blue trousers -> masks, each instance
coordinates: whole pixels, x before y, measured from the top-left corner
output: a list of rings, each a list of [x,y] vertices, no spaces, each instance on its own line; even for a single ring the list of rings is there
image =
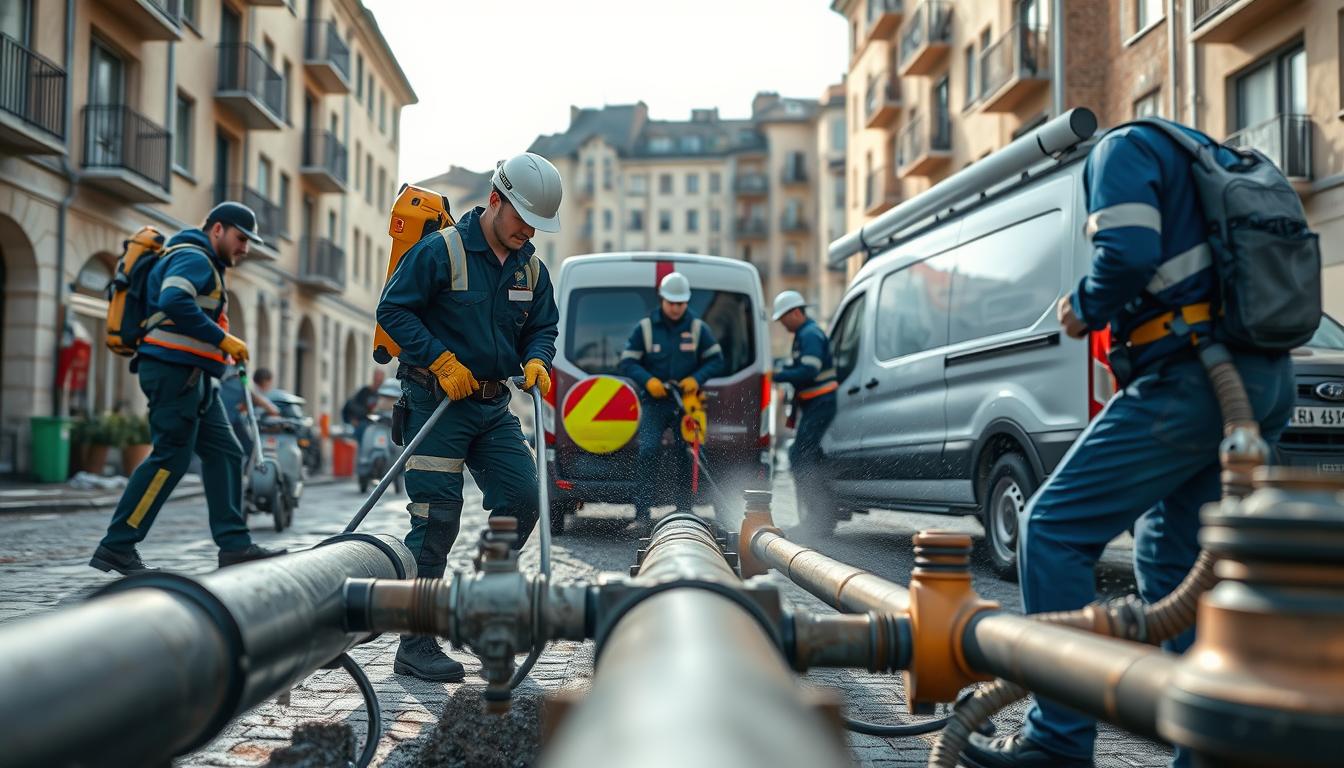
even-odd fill
[[[668,429],[672,429],[674,446],[673,481],[673,495],[677,511],[690,511],[692,502],[691,485],[692,458],[680,430],[680,411],[670,396],[658,400],[647,396],[641,396],[641,415],[638,430],[638,465],[634,474],[637,481],[635,502],[637,517],[646,517],[651,507],[657,503],[657,492],[664,485],[665,472],[660,470],[658,459],[663,433]]]
[[[243,453],[211,378],[203,373],[192,374],[195,369],[142,357],[138,364],[139,385],[147,398],[153,447],[150,456],[132,474],[101,544],[112,550],[126,552],[145,538],[162,506],[188,468],[193,452],[201,458],[202,479],[212,536],[221,550],[243,550],[252,543],[242,508],[242,475]]]
[[[463,468],[469,469],[483,493],[483,506],[493,516],[512,516],[518,520],[518,540],[514,549],[521,549],[537,521],[538,480],[534,456],[523,435],[518,419],[508,410],[508,396],[491,402],[468,399],[453,401],[405,465],[405,487],[410,500],[411,529],[404,541],[416,558],[418,577],[439,578],[445,573],[448,554],[458,534],[463,503]],[[422,427],[438,404],[434,396],[409,380],[402,385],[410,406],[406,435],[408,442]]]
[[[1029,502],[1020,521],[1019,572],[1025,613],[1077,609],[1096,599],[1094,568],[1107,542],[1134,525],[1134,568],[1140,597],[1151,603],[1169,594],[1185,576],[1198,556],[1199,510],[1220,497],[1218,447],[1222,437],[1222,421],[1209,378],[1198,360],[1187,359],[1163,363],[1140,376],[1110,402],[1073,445],[1056,470]],[[1286,355],[1268,356],[1245,354],[1235,359],[1265,439],[1274,447],[1289,419],[1296,391],[1291,361]],[[1074,758],[1091,759],[1096,733],[1094,720],[1053,702],[1038,698],[1027,715],[1026,737],[1045,749]],[[1191,631],[1164,645],[1169,651],[1182,652],[1194,641]],[[1189,759],[1178,750],[1176,766]]]
[[[827,480],[824,474],[824,458],[821,448],[822,437],[836,414],[837,406],[834,394],[826,394],[809,401],[799,402],[797,423],[794,440],[789,451],[790,466],[796,490],[795,496],[800,506],[799,517],[806,522],[811,515],[833,515],[827,491]]]

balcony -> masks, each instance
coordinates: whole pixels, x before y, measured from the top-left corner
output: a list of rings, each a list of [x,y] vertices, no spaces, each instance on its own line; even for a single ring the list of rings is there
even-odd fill
[[[226,190],[229,199],[243,203],[253,210],[257,218],[257,233],[265,242],[261,249],[253,248],[253,254],[273,259],[278,245],[279,238],[289,233],[285,220],[285,210],[277,203],[272,201],[261,192],[245,186],[237,185],[229,185]]]
[[[300,172],[303,179],[316,189],[326,193],[339,193],[345,191],[348,177],[348,156],[346,147],[329,131],[310,131],[307,136]]]
[[[351,91],[350,72],[350,50],[340,36],[333,20],[308,20],[306,29],[304,66],[310,77],[326,94],[347,94]]]
[[[1202,43],[1226,43],[1235,41],[1290,6],[1296,4],[1297,0],[1193,0],[1193,24],[1190,40]]]
[[[931,123],[926,116],[920,116],[912,120],[901,133],[897,146],[897,172],[899,177],[928,176],[946,167],[952,161],[950,123],[945,115]]]
[[[342,249],[329,239],[304,236],[300,242],[300,261],[297,276],[297,280],[299,284],[317,293],[343,293],[346,286],[346,274],[345,255]]]
[[[135,30],[139,39],[157,41],[177,41],[181,39],[181,0],[101,0],[103,5],[114,11],[118,18]]]
[[[128,203],[166,203],[172,199],[168,191],[171,136],[167,130],[124,105],[91,105],[84,108],[82,114],[83,137],[82,180]]]
[[[785,185],[796,185],[808,183],[809,177],[806,166],[801,163],[789,162],[781,169],[780,178],[781,183]]]
[[[865,190],[865,215],[873,216],[889,209],[898,202],[900,198],[898,184],[888,168],[879,167],[868,174]]]
[[[1313,124],[1310,116],[1281,114],[1268,120],[1233,133],[1223,142],[1229,146],[1256,149],[1275,163],[1288,178],[1297,181],[1310,181],[1312,177]]]
[[[952,24],[952,5],[945,0],[925,0],[905,22],[900,38],[898,71],[901,77],[932,74],[950,47]]]
[[[787,234],[806,234],[810,229],[807,221],[800,215],[786,213],[781,217],[780,226],[781,231]]]
[[[1049,31],[1046,27],[1029,28],[1016,25],[983,52],[980,59],[981,104],[980,111],[987,113],[1002,113],[1014,111],[1028,98],[1044,91],[1050,80],[1049,66],[1050,62]]]
[[[591,200],[595,193],[596,186],[593,178],[587,178],[578,185],[577,193],[579,200],[584,201]]]
[[[269,64],[259,50],[249,44],[223,44],[218,47],[219,55],[219,79],[216,97],[220,103],[238,116],[249,129],[278,130],[283,127],[284,111],[284,81],[282,75]]]
[[[762,239],[768,237],[769,231],[768,221],[764,217],[758,216],[750,216],[748,217],[738,217],[734,223],[734,235],[739,239]]]
[[[0,35],[0,144],[23,154],[61,154],[65,152],[65,97],[67,85],[67,74],[54,63],[25,47],[6,35]]]
[[[865,128],[875,128],[888,124],[899,115],[901,102],[898,80],[891,78],[884,72],[870,81],[867,87],[865,103]]]
[[[241,4],[245,5],[261,7],[282,7],[289,4],[289,0],[241,0]]]
[[[768,178],[764,173],[752,172],[737,176],[734,181],[734,192],[741,197],[762,197],[768,195]]]
[[[783,261],[780,265],[780,273],[782,277],[797,278],[803,278],[807,277],[810,271],[810,264],[806,262],[796,261]]]
[[[870,40],[888,38],[899,26],[902,18],[903,6],[902,0],[867,0],[866,5],[865,21],[866,27],[864,45]]]

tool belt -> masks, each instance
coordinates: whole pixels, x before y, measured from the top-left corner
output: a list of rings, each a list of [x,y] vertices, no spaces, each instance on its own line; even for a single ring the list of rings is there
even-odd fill
[[[1211,305],[1206,302],[1182,306],[1178,310],[1166,312],[1143,323],[1133,329],[1129,334],[1126,342],[1129,347],[1145,346],[1173,334],[1184,335],[1189,332],[1189,326],[1199,323],[1208,322],[1212,319]]]
[[[428,369],[401,363],[398,370],[398,378],[411,382],[435,395],[436,399],[441,399],[443,395],[436,376]],[[470,395],[470,399],[485,402],[492,402],[508,395],[507,381],[501,380],[486,380],[479,382],[480,388]]]

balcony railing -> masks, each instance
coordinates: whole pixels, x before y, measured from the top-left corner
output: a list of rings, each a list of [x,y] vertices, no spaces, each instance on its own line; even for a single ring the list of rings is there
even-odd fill
[[[218,47],[219,55],[219,79],[218,96],[232,101],[237,98],[233,105],[251,128],[269,128],[278,129],[285,115],[284,91],[284,77],[268,62],[260,51],[248,44],[223,44]]]
[[[346,268],[344,251],[328,238],[302,237],[300,243],[300,260],[298,278],[300,282],[319,291],[339,293],[344,291],[346,286]]]
[[[873,38],[887,37],[898,25],[903,8],[903,0],[867,0],[865,19],[865,31],[866,37]]]
[[[128,172],[163,190],[168,188],[171,136],[166,129],[124,105],[90,105],[83,108],[83,147],[82,164],[84,168]]]
[[[350,49],[339,34],[336,23],[332,20],[311,19],[307,23],[305,41],[305,64],[314,78],[318,81],[330,92],[348,92],[350,79]]]
[[[1236,0],[1193,0],[1191,38],[1202,43],[1234,42],[1269,21],[1299,0],[1247,0],[1243,2]]]
[[[981,53],[980,72],[982,110],[989,112],[1012,110],[1028,93],[1028,83],[1048,81],[1050,60],[1049,31],[1044,25],[1036,27],[1016,25]]]
[[[0,109],[16,118],[21,123],[46,133],[53,139],[64,141],[66,73],[57,65],[5,35],[0,35]]]
[[[927,116],[921,115],[910,121],[899,137],[897,147],[897,166],[899,175],[922,175],[928,172],[935,163],[944,159],[950,154],[951,146],[950,121],[946,115],[942,115],[930,124]]]
[[[893,118],[899,113],[900,99],[899,81],[884,71],[871,79],[867,87],[865,103],[865,119],[867,127],[872,127],[888,121]]]
[[[952,17],[952,4],[944,0],[927,0],[920,4],[906,21],[902,31],[899,49],[899,68],[902,76],[927,74],[951,43]]]
[[[895,180],[888,168],[880,167],[870,172],[867,176],[865,190],[865,212],[871,215],[885,210],[895,204],[898,199],[898,194]]]
[[[1228,146],[1252,148],[1261,152],[1274,162],[1287,177],[1305,180],[1312,179],[1313,123],[1309,115],[1280,114],[1261,123],[1245,128],[1230,135],[1225,142]]]
[[[800,261],[783,261],[780,265],[780,272],[782,276],[791,277],[800,277],[808,275],[810,268],[809,263]]]
[[[780,225],[781,231],[788,233],[803,233],[807,232],[809,228],[808,223],[801,215],[787,213],[781,216]]]
[[[269,248],[276,249],[279,236],[287,232],[284,221],[285,211],[279,204],[271,200],[258,191],[246,186],[236,185],[229,185],[224,188],[229,198],[248,206],[253,210],[257,218],[257,234],[263,238]]]
[[[763,237],[768,235],[769,229],[768,221],[764,218],[759,216],[750,216],[748,217],[740,217],[735,220],[734,233],[739,237]]]
[[[307,134],[301,171],[308,180],[327,192],[339,192],[343,190],[348,179],[348,154],[345,146],[331,131],[311,131]]]
[[[808,175],[806,166],[800,163],[791,163],[785,165],[781,170],[780,179],[783,184],[802,184],[808,182]]]
[[[763,173],[746,173],[736,177],[734,181],[734,190],[740,195],[764,195],[768,193],[768,178]]]

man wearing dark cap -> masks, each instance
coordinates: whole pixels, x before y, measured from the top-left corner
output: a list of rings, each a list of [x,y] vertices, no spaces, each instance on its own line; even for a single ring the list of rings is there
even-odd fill
[[[131,365],[148,400],[153,453],[133,472],[105,536],[89,562],[92,567],[125,575],[150,569],[140,558],[135,547],[146,536],[158,512],[187,469],[193,452],[199,455],[212,535],[219,548],[220,567],[282,553],[253,544],[242,509],[242,450],[225,413],[215,384],[231,363],[248,361],[248,345],[228,331],[224,272],[248,254],[249,243],[261,243],[253,210],[237,202],[223,202],[212,209],[201,228],[184,230],[169,240],[167,251],[152,269],[146,283],[146,327]]]

